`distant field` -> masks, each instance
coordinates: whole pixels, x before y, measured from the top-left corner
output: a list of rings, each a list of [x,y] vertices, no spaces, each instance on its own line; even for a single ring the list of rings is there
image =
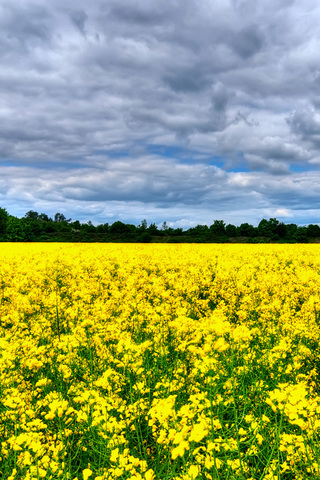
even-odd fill
[[[13,480],[50,479],[107,480],[116,479],[145,480],[239,479],[292,480],[320,478],[320,326],[320,245],[181,245],[150,244],[10,244],[2,243],[0,260],[0,478]]]

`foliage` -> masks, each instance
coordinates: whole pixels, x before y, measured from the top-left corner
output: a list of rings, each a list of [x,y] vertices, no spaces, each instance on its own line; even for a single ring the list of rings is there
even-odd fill
[[[25,239],[25,231],[23,223],[13,216],[9,216],[6,223],[5,238],[10,242],[15,242],[24,241]]]
[[[316,224],[305,226],[298,226],[294,224],[285,224],[274,218],[261,220],[257,228],[248,223],[242,223],[239,227],[231,224],[225,225],[224,220],[214,220],[210,226],[200,224],[186,230],[169,226],[164,221],[160,230],[155,223],[148,224],[147,220],[143,219],[138,226],[117,220],[110,225],[106,223],[96,226],[90,221],[83,223],[69,219],[62,213],[56,213],[52,219],[45,213],[39,213],[31,210],[27,212],[23,218],[19,219],[8,214],[5,209],[0,208],[0,241],[24,241],[29,242],[33,241],[74,242],[95,242],[168,243],[226,243],[230,242],[253,243],[315,243],[320,242],[320,227]]]
[[[0,239],[4,237],[6,231],[6,227],[8,219],[9,216],[7,211],[6,210],[6,209],[0,207]]]
[[[215,220],[213,224],[210,227],[210,231],[214,234],[212,235],[222,236],[226,234],[226,230],[224,221],[222,220]]]

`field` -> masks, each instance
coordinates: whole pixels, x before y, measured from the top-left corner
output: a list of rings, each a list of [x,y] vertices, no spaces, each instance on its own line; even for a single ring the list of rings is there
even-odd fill
[[[319,347],[320,303],[320,245],[241,245],[1,244],[0,267],[0,478],[7,480],[55,479],[102,480],[121,479],[170,480],[221,479],[282,480],[320,478],[320,351]]]

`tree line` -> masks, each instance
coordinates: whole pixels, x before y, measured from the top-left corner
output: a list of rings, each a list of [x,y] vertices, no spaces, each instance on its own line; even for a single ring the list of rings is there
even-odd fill
[[[247,223],[243,223],[239,226],[227,224],[222,220],[214,220],[212,225],[198,225],[185,230],[181,228],[171,228],[165,221],[160,228],[154,223],[149,224],[144,219],[138,226],[117,221],[111,224],[106,223],[95,226],[91,221],[84,223],[66,218],[64,214],[56,213],[53,218],[44,213],[40,213],[30,210],[21,218],[9,215],[6,209],[0,207],[0,241],[5,242],[125,242],[158,243],[162,242],[171,243],[223,243],[227,242],[250,243],[301,243],[320,242],[320,227],[316,224],[311,224],[307,226],[299,226],[294,223],[286,224],[275,218],[261,220],[257,227]]]

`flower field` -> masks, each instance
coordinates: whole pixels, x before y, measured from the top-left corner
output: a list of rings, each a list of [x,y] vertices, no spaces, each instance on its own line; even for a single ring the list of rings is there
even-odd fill
[[[320,245],[234,245],[34,244],[3,244],[0,253],[0,478],[7,480],[55,479],[102,480],[170,480],[221,479],[282,480],[320,478]]]

